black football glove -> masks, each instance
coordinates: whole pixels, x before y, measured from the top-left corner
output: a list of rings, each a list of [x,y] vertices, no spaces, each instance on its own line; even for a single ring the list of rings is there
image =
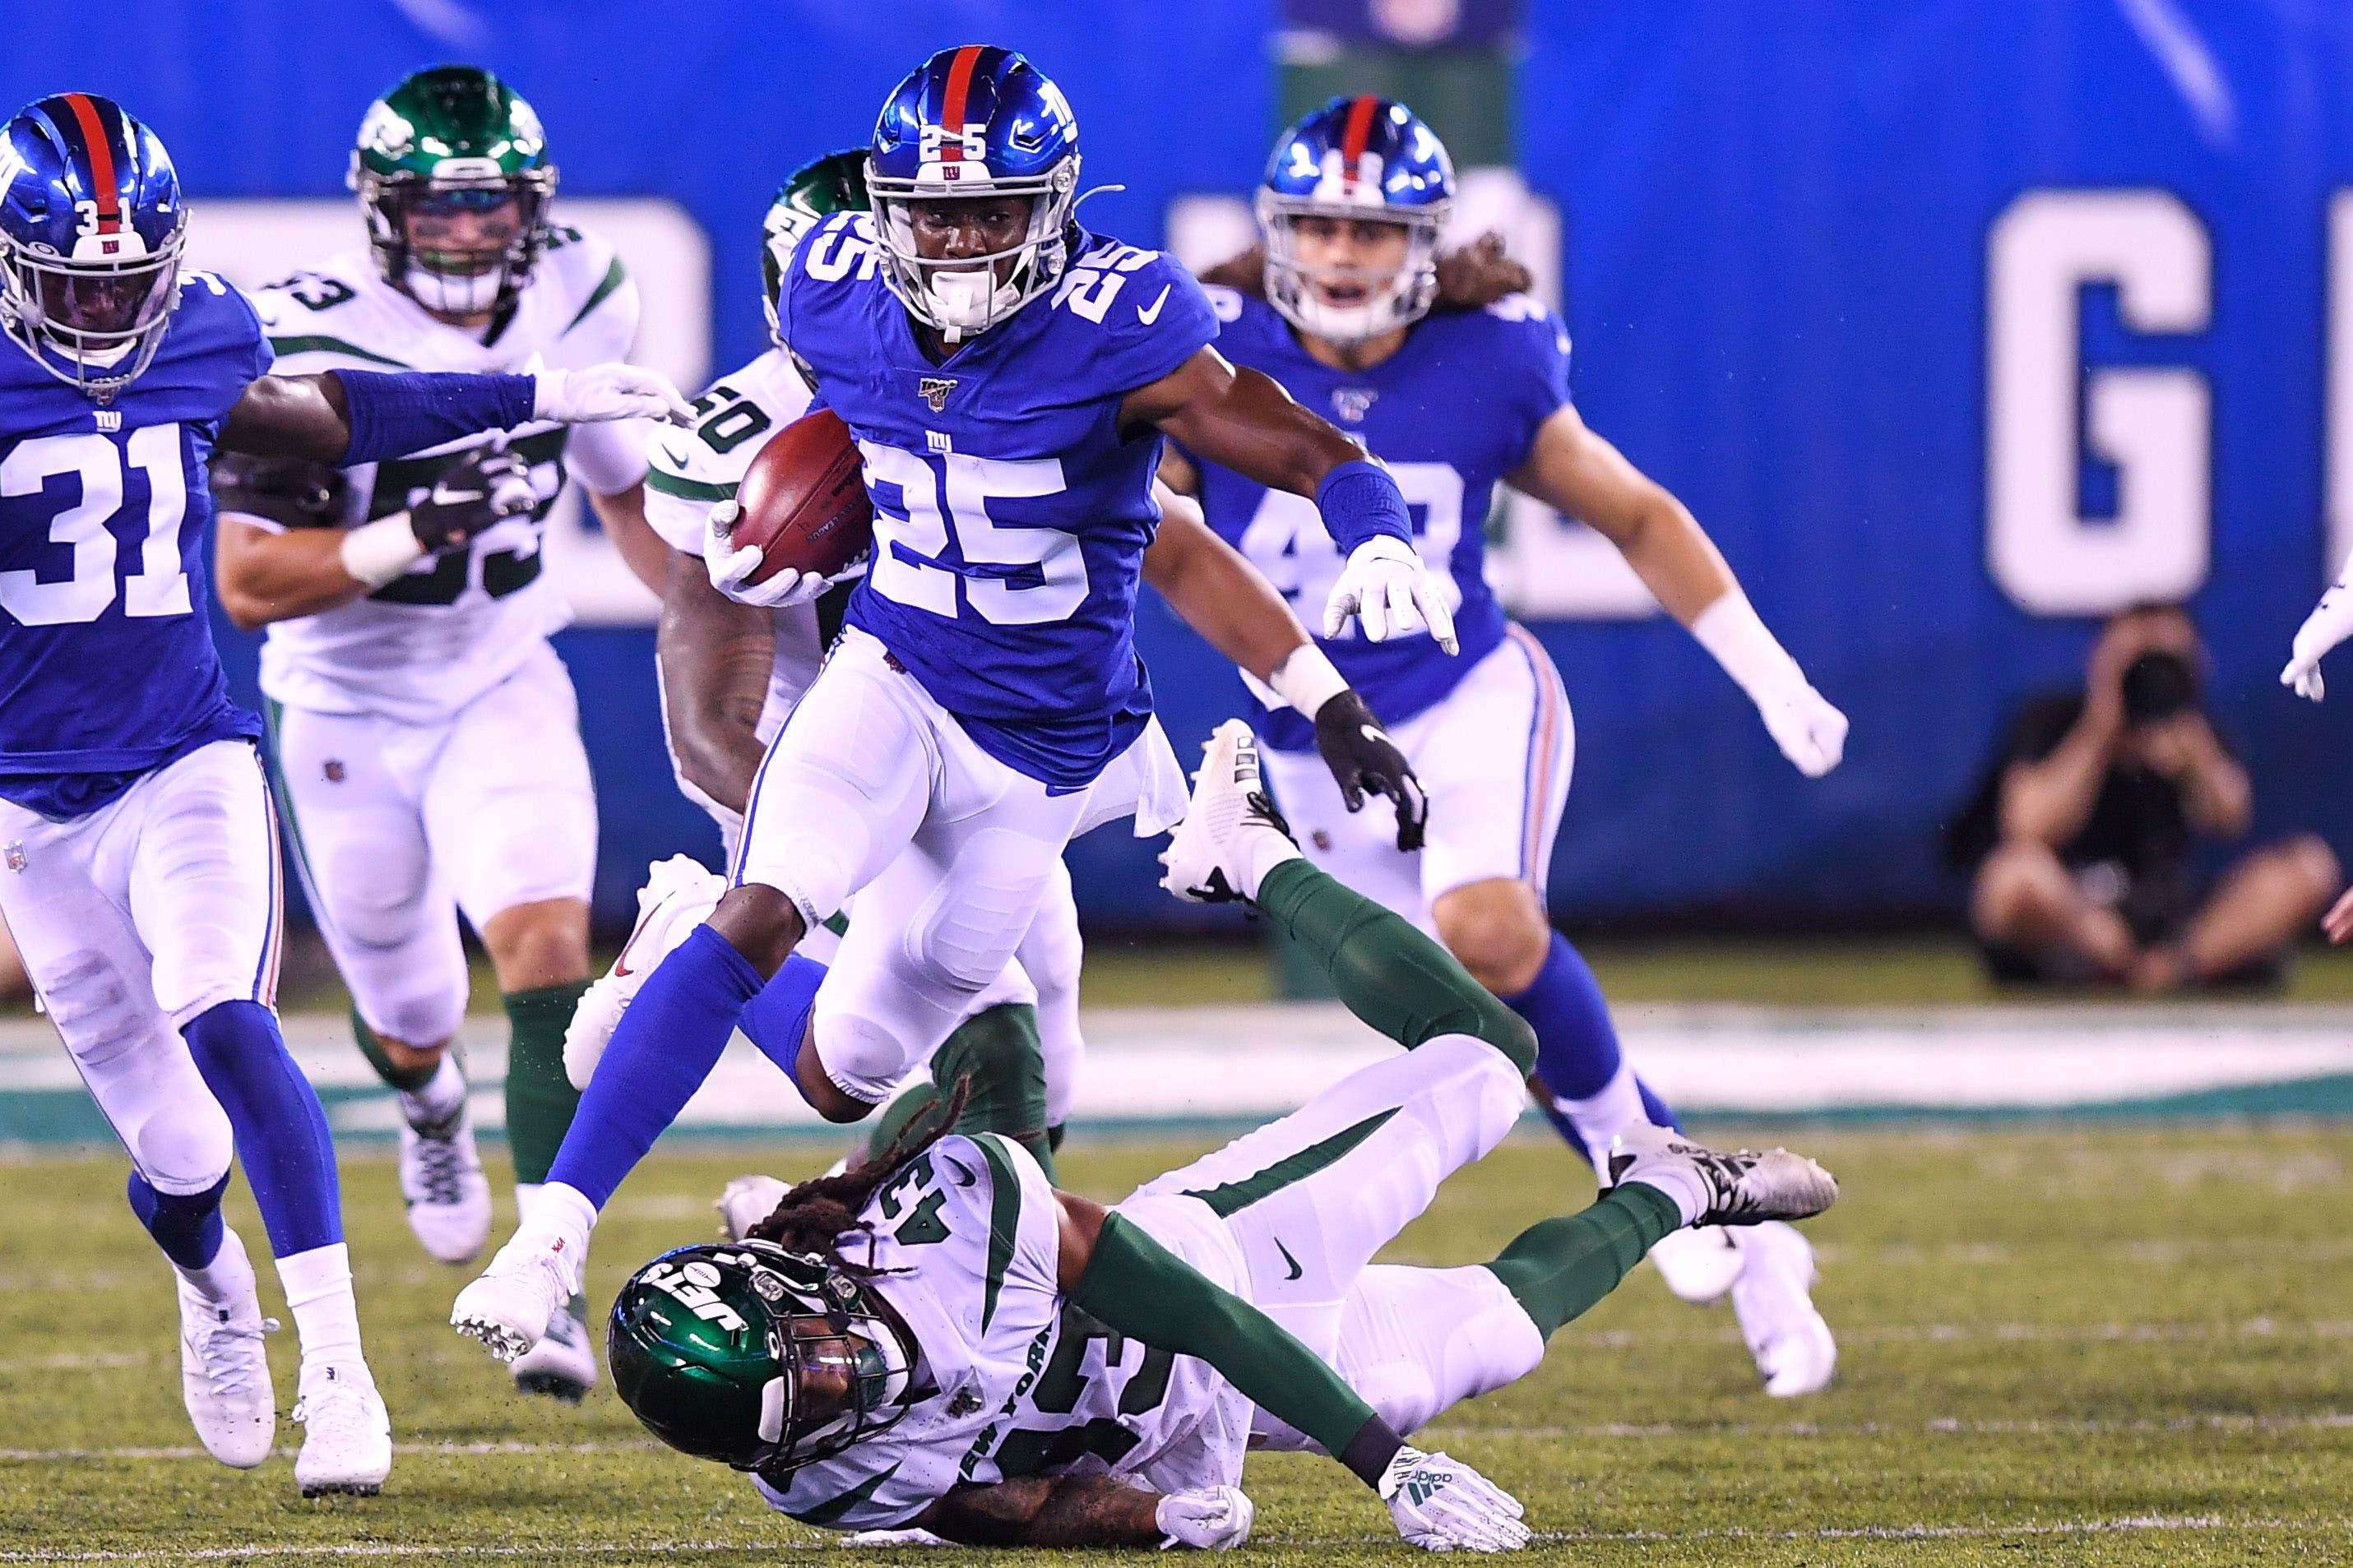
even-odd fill
[[[438,475],[431,489],[413,502],[408,510],[410,526],[420,545],[429,553],[438,554],[463,547],[501,521],[528,513],[538,503],[526,460],[503,446],[487,446],[469,451]]]
[[[1428,813],[1427,797],[1407,760],[1357,692],[1347,689],[1327,700],[1314,716],[1317,748],[1341,790],[1345,805],[1352,814],[1361,809],[1368,795],[1386,795],[1396,806],[1398,848],[1409,853],[1422,848]]]

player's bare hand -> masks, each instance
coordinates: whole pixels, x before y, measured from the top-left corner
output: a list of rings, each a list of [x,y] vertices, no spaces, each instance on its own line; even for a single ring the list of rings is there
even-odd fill
[[[2323,928],[2332,943],[2341,945],[2353,940],[2353,888],[2348,888],[2335,902],[2323,918]]]
[[[437,476],[432,488],[408,508],[409,526],[419,545],[430,555],[461,548],[502,520],[528,514],[538,503],[528,462],[501,442],[470,451]]]
[[[2292,645],[2292,655],[2281,675],[2281,681],[2298,695],[2316,703],[2325,698],[2325,683],[2318,665],[2325,655],[2353,634],[2353,591],[2340,584],[2328,590],[2295,633]]]
[[[1352,617],[1359,621],[1366,639],[1377,642],[1427,629],[1448,655],[1459,649],[1444,584],[1425,566],[1409,542],[1381,533],[1358,545],[1349,555],[1324,606],[1323,633],[1327,637],[1338,637]]]
[[[1220,1552],[1233,1549],[1247,1541],[1254,1522],[1255,1505],[1239,1488],[1220,1486],[1170,1494],[1162,1498],[1155,1507],[1155,1522],[1166,1534],[1163,1550],[1177,1546]]]
[[[1404,1541],[1434,1552],[1464,1551],[1492,1552],[1519,1550],[1527,1544],[1531,1532],[1523,1521],[1523,1505],[1476,1471],[1442,1453],[1427,1453],[1404,1445],[1392,1458],[1377,1487]]]
[[[1759,715],[1784,757],[1808,778],[1820,778],[1840,765],[1850,724],[1844,714],[1803,680],[1757,699]]]
[[[1429,808],[1427,797],[1408,760],[1359,695],[1354,689],[1345,689],[1327,700],[1314,716],[1318,750],[1340,789],[1348,812],[1360,811],[1368,795],[1386,795],[1396,807],[1398,849],[1409,853],[1423,847]]]
[[[693,423],[692,408],[666,376],[653,370],[609,362],[583,369],[543,371],[535,375],[534,417],[566,424],[596,423],[636,418],[656,419],[681,426]]]

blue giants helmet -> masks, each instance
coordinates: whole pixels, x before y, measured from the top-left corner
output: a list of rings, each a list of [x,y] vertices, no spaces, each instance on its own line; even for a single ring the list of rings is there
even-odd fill
[[[1416,321],[1428,311],[1436,291],[1436,249],[1457,189],[1449,154],[1430,129],[1401,103],[1368,95],[1335,98],[1296,123],[1278,140],[1256,202],[1267,241],[1267,290],[1271,303],[1300,331],[1335,342],[1356,342]],[[1404,226],[1409,242],[1404,263],[1393,270],[1302,265],[1295,226],[1303,217],[1368,221]]]
[[[877,121],[867,174],[887,284],[915,318],[940,330],[951,343],[1000,321],[1056,285],[1069,259],[1068,230],[1081,165],[1077,121],[1061,90],[1018,53],[994,47],[967,46],[935,54],[894,89]],[[912,204],[954,198],[1022,196],[1031,203],[1026,237],[1011,248],[977,257],[926,258],[916,252]]]
[[[153,133],[107,98],[72,91],[30,103],[0,128],[0,328],[51,374],[103,403],[151,364],[178,299],[177,270],[185,241],[185,214],[179,183],[168,154]]]

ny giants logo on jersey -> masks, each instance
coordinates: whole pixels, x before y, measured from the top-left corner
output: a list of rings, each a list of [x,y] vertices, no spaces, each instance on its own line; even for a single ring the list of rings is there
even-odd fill
[[[1337,417],[1345,423],[1358,424],[1362,422],[1378,395],[1377,390],[1370,387],[1339,387],[1333,391],[1331,400]]]

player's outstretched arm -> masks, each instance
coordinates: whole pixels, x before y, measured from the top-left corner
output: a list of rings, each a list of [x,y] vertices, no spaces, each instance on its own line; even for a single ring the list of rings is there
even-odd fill
[[[1686,507],[1585,424],[1574,406],[1564,405],[1540,426],[1526,462],[1507,479],[1515,488],[1588,524],[1611,542],[1660,604],[1694,636],[1751,699],[1784,756],[1810,778],[1825,774],[1841,761],[1848,725],[1845,717],[1813,689],[1801,669],[1760,620],[1723,557]]]
[[[1248,1398],[1313,1439],[1383,1498],[1406,1539],[1434,1550],[1513,1551],[1529,1539],[1519,1503],[1466,1466],[1410,1447],[1330,1365],[1258,1308],[1217,1286],[1132,1223],[1087,1199],[1057,1191],[1060,1223],[1059,1279],[1067,1299],[1113,1330],[1160,1349],[1206,1361]]]
[[[1164,484],[1155,484],[1163,522],[1142,563],[1145,579],[1189,625],[1224,656],[1267,685],[1315,725],[1318,745],[1351,813],[1360,809],[1369,793],[1388,797],[1397,810],[1400,850],[1419,849],[1427,823],[1427,798],[1409,764],[1369,708],[1312,640],[1282,598],[1251,563],[1208,528],[1198,501]]]
[[[745,809],[765,748],[756,734],[774,658],[775,620],[772,612],[737,603],[712,584],[701,558],[672,550],[669,557],[657,647],[666,721],[681,769],[687,781],[724,808],[740,816]]]
[[[223,449],[351,466],[420,451],[476,434],[544,421],[572,425],[644,417],[689,424],[692,410],[659,373],[623,364],[605,364],[576,371],[549,371],[529,375],[334,371],[306,376],[262,376],[248,385],[225,421],[217,444]]]
[[[1066,1549],[1173,1546],[1225,1551],[1247,1540],[1255,1509],[1237,1488],[1219,1488],[1164,1495],[1106,1474],[1028,1477],[985,1486],[959,1487],[914,1520],[913,1526],[956,1543],[978,1546]]]
[[[380,589],[426,556],[459,549],[505,518],[525,515],[538,503],[526,461],[510,449],[496,446],[470,451],[438,476],[433,488],[406,510],[344,527],[345,484],[339,468],[301,459],[224,453],[215,460],[211,479],[221,519],[216,574],[224,610],[242,631],[321,612]]]
[[[1427,628],[1451,654],[1455,649],[1451,605],[1440,582],[1425,569],[1414,551],[1409,513],[1393,478],[1355,440],[1293,400],[1279,384],[1258,371],[1238,368],[1206,346],[1167,375],[1126,395],[1121,412],[1122,426],[1154,425],[1195,454],[1265,485],[1314,500],[1327,530],[1348,558],[1324,609],[1324,632],[1335,637],[1353,616],[1371,641]]]

